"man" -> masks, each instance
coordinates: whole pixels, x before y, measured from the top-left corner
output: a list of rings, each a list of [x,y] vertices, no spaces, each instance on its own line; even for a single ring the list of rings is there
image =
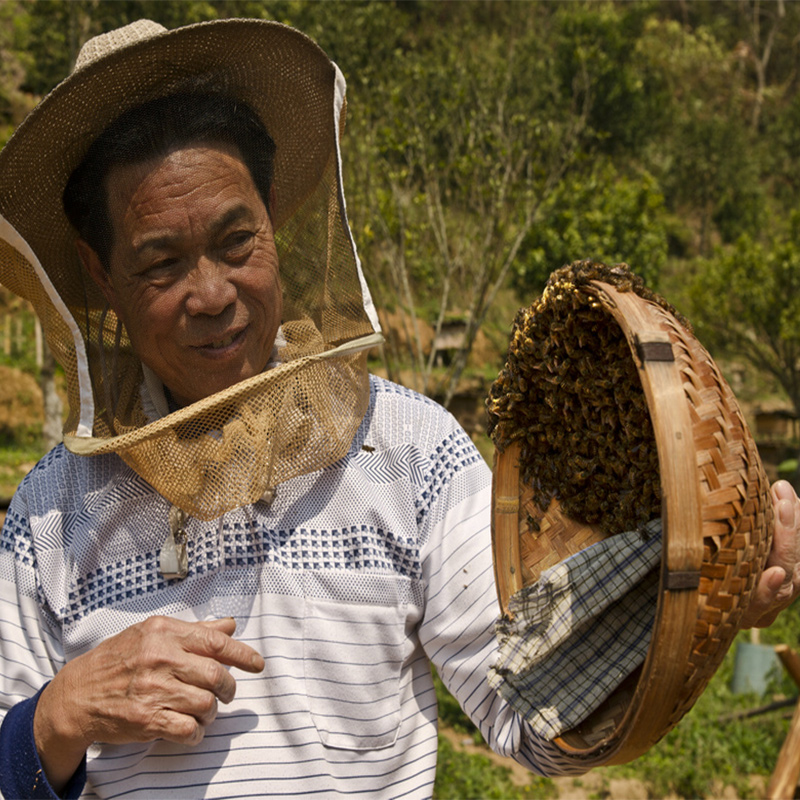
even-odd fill
[[[166,32],[144,22],[88,42],[74,74],[45,100],[0,157],[4,247],[5,279],[36,300],[67,366],[75,409],[66,442],[47,455],[24,481],[8,514],[0,548],[0,699],[5,717],[0,734],[1,789],[10,796],[205,796],[430,796],[435,769],[436,707],[430,661],[494,748],[541,772],[563,772],[569,764],[485,682],[495,655],[496,606],[488,532],[490,475],[465,433],[435,403],[366,374],[364,354],[377,325],[345,218],[337,156],[344,87],[336,67],[301,34],[276,24],[233,20]],[[797,593],[797,498],[784,483],[776,487],[778,547],[747,615],[750,625],[768,619]]]

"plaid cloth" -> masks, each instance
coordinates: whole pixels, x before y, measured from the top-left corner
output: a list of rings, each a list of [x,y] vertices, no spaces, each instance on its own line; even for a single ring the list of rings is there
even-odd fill
[[[631,671],[645,660],[655,616],[661,553],[661,519],[650,521],[643,530],[611,536],[543,572],[538,582],[516,593],[508,605],[514,620],[503,618],[497,624],[499,660],[489,671],[489,683],[529,722],[537,733],[549,740],[574,727],[603,702]]]

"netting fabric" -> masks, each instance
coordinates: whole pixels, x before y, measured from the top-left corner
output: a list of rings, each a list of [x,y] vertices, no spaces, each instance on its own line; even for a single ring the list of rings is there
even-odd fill
[[[0,154],[0,282],[33,304],[53,353],[65,371],[70,408],[63,435],[68,448],[83,455],[115,451],[162,495],[192,516],[206,520],[266,496],[286,479],[325,467],[344,455],[366,410],[369,394],[365,352],[380,341],[379,327],[348,225],[342,188],[339,138],[345,123],[344,79],[337,67],[315,43],[297,31],[274,22],[235,19],[202,23],[168,31],[145,20],[91,40],[83,47],[74,72],[48,95],[22,124]],[[122,325],[78,260],[72,230],[60,204],[65,184],[93,140],[120,114],[146,101],[180,91],[186,81],[199,79],[253,107],[276,143],[274,183],[277,201],[272,217],[279,260],[284,309],[277,366],[182,409],[154,419],[147,406],[145,371]]]

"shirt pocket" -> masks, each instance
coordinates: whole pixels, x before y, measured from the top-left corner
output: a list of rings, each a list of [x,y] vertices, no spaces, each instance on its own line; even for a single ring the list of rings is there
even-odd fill
[[[400,607],[363,604],[348,604],[306,598],[304,620],[304,664],[306,689],[310,712],[322,742],[327,747],[351,750],[379,749],[392,746],[397,738],[400,722],[400,678],[403,661],[405,627]]]

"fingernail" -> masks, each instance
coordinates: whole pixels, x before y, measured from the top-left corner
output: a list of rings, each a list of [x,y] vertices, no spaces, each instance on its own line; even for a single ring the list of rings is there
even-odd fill
[[[782,500],[779,505],[779,516],[782,524],[787,527],[793,527],[795,523],[795,513],[794,504],[786,500]]]

